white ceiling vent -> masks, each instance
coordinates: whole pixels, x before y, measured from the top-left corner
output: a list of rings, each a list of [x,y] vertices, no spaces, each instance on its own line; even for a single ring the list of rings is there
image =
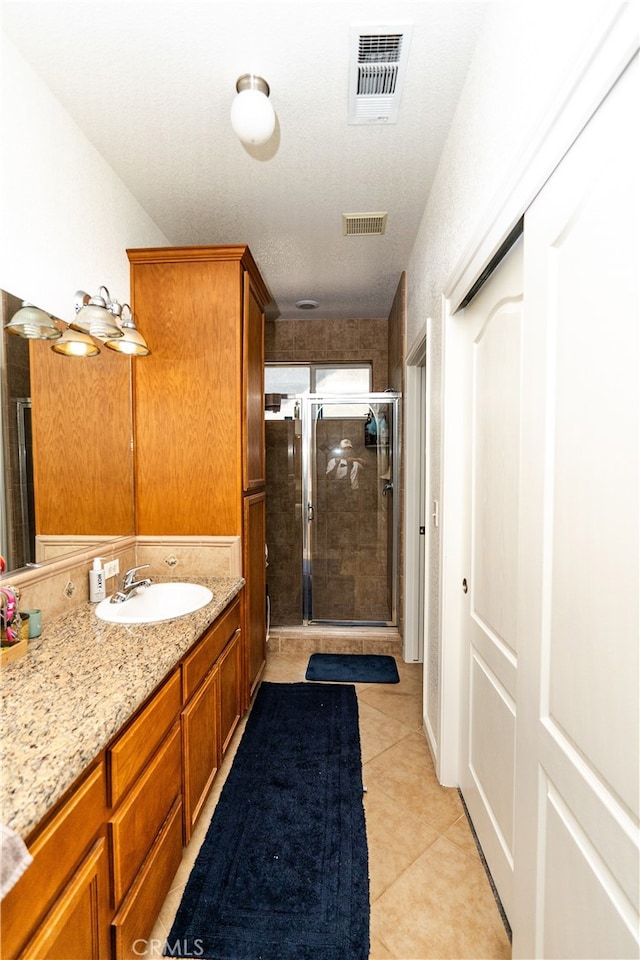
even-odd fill
[[[388,124],[397,122],[402,86],[408,58],[412,25],[352,25],[350,33],[349,98],[348,123],[353,124]]]
[[[386,225],[387,213],[373,213],[343,214],[343,235],[348,236],[379,236],[384,234]]]

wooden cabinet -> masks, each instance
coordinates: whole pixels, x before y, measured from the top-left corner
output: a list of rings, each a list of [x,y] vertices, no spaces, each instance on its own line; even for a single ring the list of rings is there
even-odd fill
[[[266,661],[266,561],[264,545],[265,541],[265,521],[266,499],[264,492],[244,497],[244,527],[245,533],[243,545],[245,577],[247,581],[245,608],[245,630],[247,637],[245,645],[245,669],[247,693],[248,697],[252,696],[261,677]]]
[[[55,814],[27,844],[34,861],[2,901],[2,956],[8,959],[23,956],[41,960],[45,957],[84,958],[108,956],[109,918],[109,890],[104,833],[105,807],[105,765],[101,762],[90,770]]]
[[[156,914],[149,910],[150,904],[157,901],[159,909],[168,891],[182,854],[182,797],[180,717],[181,699],[181,669],[176,669],[106,751],[111,811],[107,823],[112,877],[111,905],[116,911],[112,926],[116,960],[133,955],[132,937],[136,940],[147,937],[153,926]],[[180,828],[177,832],[172,822],[177,816]]]
[[[214,622],[109,744],[77,784],[27,840],[34,861],[2,901],[1,956],[7,960],[107,960],[139,956],[141,941],[149,935],[181,861],[183,845],[190,837],[243,710],[244,647],[242,641],[242,591]]]
[[[246,703],[259,675],[254,663],[265,655],[266,629],[264,526],[255,519],[260,509],[252,498],[265,490],[264,411],[264,308],[270,296],[247,246],[130,249],[132,307],[152,353],[134,367],[135,495],[136,530],[139,535],[238,536],[243,540],[243,575],[246,581],[243,641],[252,650],[243,656],[243,698]]]
[[[78,868],[70,882],[57,899],[54,907],[20,956],[20,960],[102,960],[109,955],[108,927],[106,922],[105,893],[108,887],[108,870],[106,842],[102,837],[96,842]]]
[[[241,632],[239,628],[234,634],[219,662],[217,668],[219,679],[220,696],[219,701],[219,737],[220,759],[224,757],[232,737],[243,713],[242,688],[242,655]]]
[[[242,675],[240,615],[240,603],[238,599],[204,635],[185,660],[182,667],[184,707],[182,714],[183,775],[184,793],[184,830],[185,844],[189,841],[215,778],[220,763],[242,712],[241,679]]]
[[[218,726],[219,690],[217,670],[212,669],[183,712],[182,717],[184,800],[184,834],[185,844],[189,841],[218,769],[220,759]]]

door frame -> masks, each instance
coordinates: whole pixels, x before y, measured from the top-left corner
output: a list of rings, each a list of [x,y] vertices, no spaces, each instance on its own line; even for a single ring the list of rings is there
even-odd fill
[[[441,620],[440,649],[440,734],[436,747],[436,773],[442,785],[457,786],[460,781],[460,744],[462,657],[462,597],[463,535],[460,505],[462,501],[461,467],[465,454],[461,444],[461,422],[464,406],[460,401],[469,385],[465,384],[461,331],[464,320],[463,301],[505,242],[513,233],[528,207],[628,65],[639,48],[636,21],[632,4],[620,3],[604,9],[581,59],[569,74],[544,113],[545,120],[534,132],[505,178],[453,270],[442,295],[442,405],[441,538],[440,583]]]
[[[405,416],[404,461],[406,482],[405,501],[405,525],[404,587],[405,607],[403,638],[403,657],[406,662],[423,662],[428,625],[429,592],[427,582],[428,559],[430,551],[430,532],[427,518],[429,513],[427,500],[430,488],[429,478],[430,460],[428,453],[430,448],[429,437],[430,428],[429,405],[430,396],[429,353],[431,318],[427,318],[424,329],[407,355],[405,389]],[[424,565],[421,573],[420,554],[424,553]],[[421,523],[426,527],[424,535],[420,534]]]

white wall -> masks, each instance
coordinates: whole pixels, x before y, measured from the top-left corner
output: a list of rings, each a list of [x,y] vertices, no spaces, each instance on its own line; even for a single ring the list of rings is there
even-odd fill
[[[14,47],[4,36],[2,40],[2,137],[0,219],[2,234],[2,251],[0,257],[0,288],[30,301],[65,320],[72,319],[74,292],[80,288],[94,293],[102,284],[121,302],[129,301],[129,265],[125,251],[127,247],[164,246],[169,242]]]
[[[429,355],[431,384],[431,457],[429,502],[442,499],[441,480],[442,350],[443,296],[459,259],[482,225],[500,205],[506,179],[537,137],[565,79],[572,74],[606,8],[619,5],[593,0],[581,4],[562,2],[552,4],[509,2],[490,4],[407,269],[407,343],[414,343],[428,315],[433,318]],[[440,540],[433,536],[428,575],[430,622],[426,631],[424,656],[433,688],[426,691],[429,725],[439,736],[441,704],[438,688],[440,649]]]

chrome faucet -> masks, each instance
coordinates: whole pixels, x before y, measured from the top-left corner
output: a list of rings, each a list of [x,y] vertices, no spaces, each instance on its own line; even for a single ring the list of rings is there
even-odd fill
[[[136,592],[138,588],[145,588],[151,585],[151,579],[147,578],[136,580],[135,577],[138,570],[146,568],[151,564],[145,564],[140,566],[134,567],[126,571],[123,577],[120,590],[111,596],[110,603],[122,603],[128,600]]]

